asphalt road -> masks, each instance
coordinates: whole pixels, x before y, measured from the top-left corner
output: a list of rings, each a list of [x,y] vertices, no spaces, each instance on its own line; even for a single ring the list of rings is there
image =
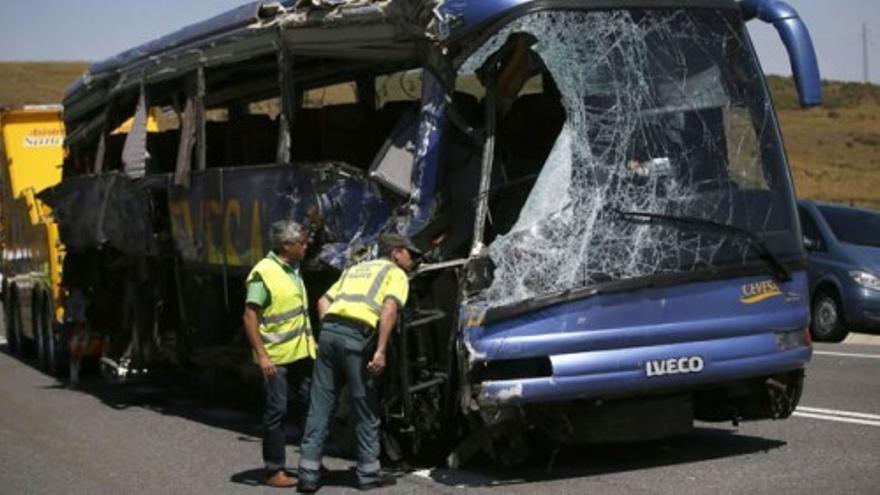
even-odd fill
[[[800,493],[877,493],[880,474],[880,337],[856,336],[847,343],[832,345],[820,344],[809,367],[806,391],[797,414],[786,421],[747,423],[735,428],[730,425],[699,424],[691,435],[661,442],[564,450],[554,459],[543,459],[515,471],[483,466],[464,470],[428,469],[402,474],[397,486],[380,491],[384,493],[596,493],[600,494],[637,493]],[[231,390],[213,390],[172,383],[113,386],[92,377],[75,391],[5,352],[5,341],[0,337],[0,493],[135,494],[200,493],[278,493],[284,491],[258,486],[260,446],[255,405],[243,402]],[[348,460],[325,458],[331,474],[321,493],[343,493],[355,490]],[[289,464],[296,464],[296,447],[289,446]]]

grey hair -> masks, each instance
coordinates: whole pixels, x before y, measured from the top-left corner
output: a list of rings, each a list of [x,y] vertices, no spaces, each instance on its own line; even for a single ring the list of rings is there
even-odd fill
[[[296,242],[305,239],[305,233],[303,227],[299,224],[291,220],[281,220],[272,223],[270,228],[269,237],[271,245],[273,250],[279,251],[284,243]]]

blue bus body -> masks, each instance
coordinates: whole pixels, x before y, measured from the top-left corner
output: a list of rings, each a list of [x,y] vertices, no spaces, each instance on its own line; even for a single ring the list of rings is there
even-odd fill
[[[647,393],[738,380],[756,376],[780,374],[803,369],[810,356],[810,348],[804,345],[804,326],[808,316],[804,305],[805,275],[800,272],[791,282],[779,285],[766,278],[752,277],[596,296],[536,312],[525,317],[467,328],[465,337],[475,359],[481,361],[521,359],[548,355],[552,372],[551,376],[512,380],[481,382],[479,400],[486,403],[529,403]],[[697,357],[702,361],[697,370],[677,368],[671,372],[657,374],[648,364]],[[762,287],[767,299],[749,299],[749,287]]]
[[[413,453],[433,442],[454,453],[455,464],[503,439],[536,432],[557,443],[644,439],[686,431],[695,419],[718,421],[788,417],[798,403],[811,350],[806,330],[809,317],[806,266],[790,174],[767,88],[744,24],[753,18],[774,24],[789,52],[802,105],[816,105],[822,100],[818,69],[808,32],[791,7],[774,0],[586,0],[398,1],[371,3],[342,1],[284,2],[278,7],[253,3],[94,65],[87,76],[71,86],[65,100],[69,149],[65,183],[43,194],[58,214],[72,263],[135,267],[142,276],[134,282],[107,268],[106,291],[160,293],[161,305],[133,306],[172,329],[178,354],[198,355],[198,348],[243,349],[238,322],[245,274],[266,252],[268,225],[280,218],[294,218],[312,230],[315,242],[303,269],[311,299],[317,298],[350,262],[373,255],[379,233],[395,230],[413,236],[430,254],[412,278],[413,295],[395,335],[395,367],[386,377],[385,429]],[[176,107],[181,124],[165,154],[146,137],[141,164],[113,158],[123,147],[110,131],[143,104]],[[326,94],[342,81],[356,87],[356,102],[309,107],[308,92],[319,87]],[[237,163],[230,150],[239,142],[261,140],[273,134],[269,158]],[[403,87],[414,74],[420,84],[402,100],[378,105],[379,75]],[[272,119],[247,115],[246,105],[273,94],[281,103]],[[135,324],[109,330],[121,342],[146,329]],[[228,108],[228,122],[208,122],[207,109]],[[101,320],[109,329],[122,317],[109,308]],[[626,427],[602,429],[614,417]],[[238,118],[262,134],[246,134]],[[87,276],[68,285],[99,283]]]

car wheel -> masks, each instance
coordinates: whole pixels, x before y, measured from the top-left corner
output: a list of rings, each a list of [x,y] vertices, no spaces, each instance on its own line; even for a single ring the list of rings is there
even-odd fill
[[[843,310],[838,298],[834,293],[824,292],[818,295],[814,301],[812,309],[812,320],[810,330],[814,341],[831,342],[840,342],[845,339],[848,334],[846,328]]]

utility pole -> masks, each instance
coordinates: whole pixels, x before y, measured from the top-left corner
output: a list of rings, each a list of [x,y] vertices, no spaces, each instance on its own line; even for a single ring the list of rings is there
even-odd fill
[[[868,36],[867,23],[863,22],[862,36],[863,46],[863,82],[866,84],[870,83],[869,61],[868,50]]]

